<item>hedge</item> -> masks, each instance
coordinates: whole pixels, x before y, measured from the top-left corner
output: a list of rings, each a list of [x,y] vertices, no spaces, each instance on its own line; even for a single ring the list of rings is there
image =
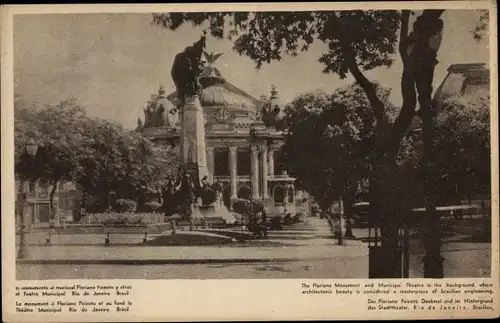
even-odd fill
[[[154,213],[138,213],[128,212],[122,213],[113,212],[109,213],[95,213],[82,217],[81,222],[83,224],[89,224],[112,225],[142,225],[162,223],[164,222],[164,217],[162,214]]]

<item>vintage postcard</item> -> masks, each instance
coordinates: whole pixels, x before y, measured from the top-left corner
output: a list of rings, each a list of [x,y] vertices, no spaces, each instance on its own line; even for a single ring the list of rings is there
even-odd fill
[[[198,321],[265,320],[491,318],[499,316],[499,270],[497,48],[497,6],[493,1],[422,2],[127,5],[30,5],[1,7],[2,225],[2,317],[6,322]]]

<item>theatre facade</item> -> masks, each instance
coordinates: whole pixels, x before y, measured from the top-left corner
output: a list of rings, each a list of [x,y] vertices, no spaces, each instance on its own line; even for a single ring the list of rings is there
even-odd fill
[[[224,184],[224,202],[230,209],[233,199],[244,198],[262,199],[268,211],[274,213],[297,213],[302,201],[302,194],[295,192],[294,185],[295,179],[287,174],[286,170],[280,162],[280,148],[284,143],[284,134],[276,129],[273,123],[266,121],[266,114],[276,116],[279,120],[283,115],[283,106],[280,102],[278,92],[275,86],[270,86],[270,95],[261,95],[259,100],[227,81],[213,65],[212,61],[208,66],[200,79],[203,89],[200,95],[200,102],[204,112],[207,165],[209,179],[212,183],[218,181]],[[180,145],[180,133],[179,114],[183,112],[177,108],[179,102],[175,92],[168,94],[161,85],[157,93],[151,96],[144,111],[145,115],[144,122],[139,119],[137,130],[154,142],[166,145]]]

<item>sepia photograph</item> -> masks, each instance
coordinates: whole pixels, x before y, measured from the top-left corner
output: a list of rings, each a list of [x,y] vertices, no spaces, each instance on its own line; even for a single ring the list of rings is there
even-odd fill
[[[13,152],[7,158],[14,166],[15,211],[1,216],[15,218],[15,277],[16,281],[139,279],[151,280],[274,279],[492,278],[492,215],[492,201],[498,202],[498,196],[492,196],[490,89],[496,66],[490,66],[490,19],[497,14],[486,9],[444,9],[434,6],[424,9],[357,9],[353,2],[349,10],[292,11],[288,10],[222,11],[177,11],[14,14],[12,20],[13,43]]]

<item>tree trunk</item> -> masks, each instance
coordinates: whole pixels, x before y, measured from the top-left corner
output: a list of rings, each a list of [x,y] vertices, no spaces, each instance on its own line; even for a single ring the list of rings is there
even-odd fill
[[[425,226],[427,231],[424,237],[424,242],[426,253],[424,260],[424,278],[443,278],[443,259],[440,253],[441,245],[441,234],[439,220],[439,216],[436,209],[437,203],[436,199],[437,195],[436,189],[437,175],[436,167],[434,161],[434,135],[433,122],[435,119],[435,114],[428,110],[424,115],[423,122],[424,150],[424,165],[425,169],[424,178],[425,202],[426,211],[425,218]]]
[[[424,181],[426,216],[425,217],[427,230],[424,241],[426,252],[424,259],[424,278],[443,278],[443,259],[440,254],[441,242],[441,235],[438,215],[436,211],[437,201],[437,190],[438,174],[435,162],[435,132],[436,108],[432,101],[432,86],[435,67],[437,63],[436,57],[440,45],[443,27],[443,21],[439,18],[444,10],[425,10],[423,14],[418,18],[414,25],[415,34],[417,35],[412,59],[416,67],[415,72],[415,77],[422,122],[424,149]]]
[[[49,197],[49,202],[50,216],[52,221],[55,221],[56,219],[56,210],[54,204],[54,196],[57,189],[57,187],[58,181],[54,181],[52,184],[52,188]],[[58,224],[60,223],[56,223],[54,224]]]
[[[354,202],[355,196],[355,187],[357,190],[357,186],[351,182],[348,186],[346,190],[346,194],[343,195],[343,206],[345,221],[345,232],[344,237],[347,238],[354,238],[351,225],[352,206]]]
[[[339,225],[338,234],[338,243],[339,245],[343,245],[344,243],[344,233],[343,229],[344,223],[344,218],[345,214],[344,213],[343,199],[341,196],[338,200],[338,227]]]
[[[371,212],[370,216],[373,222],[374,228],[380,228],[381,234],[382,257],[383,261],[380,263],[382,276],[377,278],[401,278],[402,272],[401,262],[402,262],[399,246],[399,225],[401,221],[399,209],[400,194],[397,183],[397,173],[398,167],[396,161],[396,155],[380,153],[374,166],[374,172],[370,186],[370,198]]]

